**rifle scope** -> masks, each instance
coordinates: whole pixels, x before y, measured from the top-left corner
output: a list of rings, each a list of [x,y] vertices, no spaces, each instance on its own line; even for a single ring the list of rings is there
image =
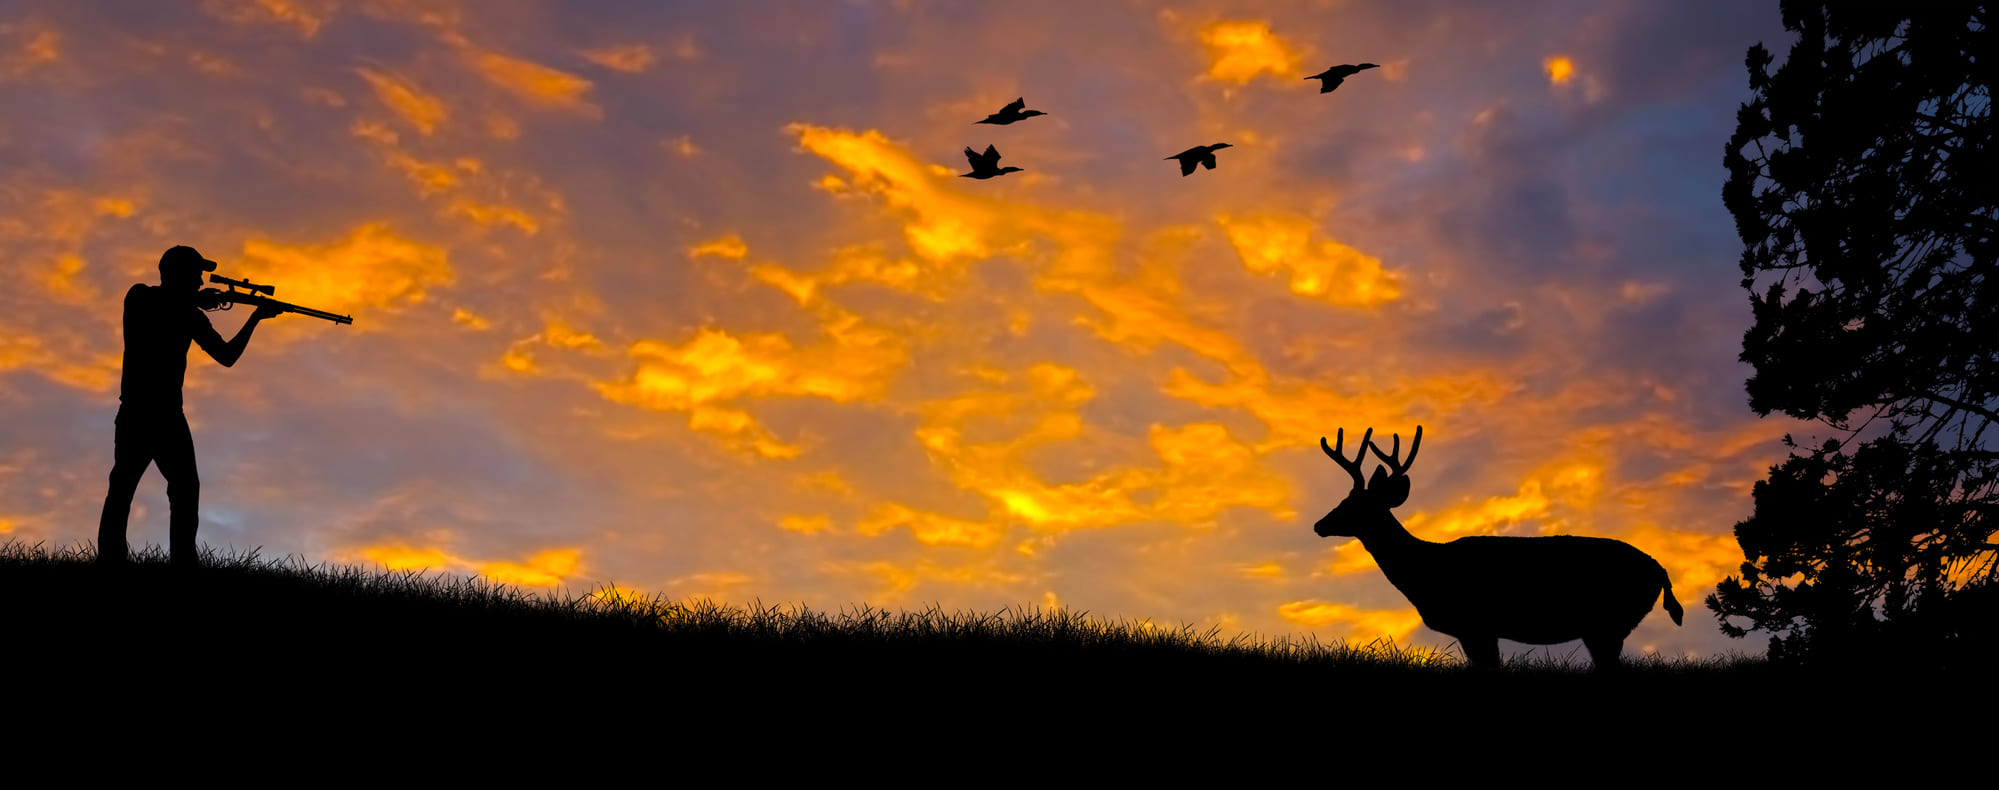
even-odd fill
[[[261,293],[267,296],[274,296],[275,289],[274,285],[264,285],[256,284],[243,280],[237,280],[218,274],[210,274],[211,283],[243,288],[256,293]]]

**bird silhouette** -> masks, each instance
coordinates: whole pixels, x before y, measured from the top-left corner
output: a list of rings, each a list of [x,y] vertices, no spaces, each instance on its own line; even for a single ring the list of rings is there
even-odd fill
[[[975,122],[975,124],[983,124],[1006,125],[1035,116],[1045,115],[1046,113],[1039,111],[1023,111],[1024,105],[1024,96],[1006,105],[999,112],[988,115],[985,119]]]
[[[982,155],[970,147],[965,147],[964,152],[970,164],[972,171],[959,176],[982,180],[1012,172],[1022,171],[1023,168],[1014,167],[998,168],[997,163],[1002,155],[990,144]]]
[[[1330,93],[1340,86],[1346,78],[1368,69],[1379,68],[1378,64],[1364,63],[1357,65],[1340,65],[1331,67],[1321,73],[1304,78],[1307,79],[1318,79],[1322,81],[1320,94]]]
[[[1211,170],[1215,168],[1216,162],[1214,152],[1220,149],[1233,146],[1225,142],[1211,145],[1194,147],[1175,155],[1163,158],[1179,160],[1181,171],[1183,177],[1192,173],[1198,164]]]

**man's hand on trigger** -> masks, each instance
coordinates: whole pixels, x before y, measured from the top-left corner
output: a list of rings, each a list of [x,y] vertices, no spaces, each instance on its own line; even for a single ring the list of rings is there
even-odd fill
[[[262,304],[257,307],[256,311],[252,314],[252,319],[257,320],[272,318],[281,315],[285,312],[283,308],[269,304]]]

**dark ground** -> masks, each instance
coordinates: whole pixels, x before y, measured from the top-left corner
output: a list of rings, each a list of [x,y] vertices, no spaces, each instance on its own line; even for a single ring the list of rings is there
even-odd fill
[[[1476,755],[1522,764],[1560,754],[1670,762],[1675,775],[1747,748],[1741,737],[1787,742],[1794,757],[1850,755],[1856,737],[1878,751],[1904,739],[1936,749],[1963,733],[1993,735],[1990,673],[1956,692],[1943,679],[1910,674],[1806,675],[1752,660],[1634,664],[1616,676],[1542,666],[1488,672],[1328,651],[1305,657],[1160,640],[1144,643],[1082,618],[1038,631],[993,619],[932,617],[921,627],[882,614],[869,628],[729,610],[673,610],[666,628],[643,607],[533,606],[495,586],[346,569],[303,572],[250,561],[185,575],[154,561],[108,571],[77,560],[0,558],[0,667],[12,720],[54,749],[77,748],[109,733],[112,749],[259,759],[288,755],[335,771],[402,755],[434,767],[537,764],[561,754],[578,769],[661,760],[776,773],[966,771],[960,778],[1034,775],[1179,778],[1299,767],[1327,779],[1377,761],[1407,772],[1469,766]],[[144,763],[97,764],[147,773]]]

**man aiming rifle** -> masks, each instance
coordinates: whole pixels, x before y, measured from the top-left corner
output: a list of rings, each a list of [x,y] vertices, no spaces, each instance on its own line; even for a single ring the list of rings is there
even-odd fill
[[[199,482],[191,434],[182,409],[182,389],[189,346],[196,343],[218,363],[229,368],[241,357],[256,327],[264,320],[291,311],[351,324],[351,319],[266,298],[274,289],[216,276],[215,281],[231,285],[230,292],[201,288],[203,272],[212,272],[217,265],[186,245],[168,249],[159,260],[160,285],[135,284],[125,296],[123,317],[124,343],[120,405],[116,420],[114,463],[98,532],[99,563],[116,566],[128,562],[126,531],[132,497],[148,465],[157,464],[166,482],[170,513],[170,558],[175,567],[199,566],[196,540]],[[202,311],[222,309],[235,302],[255,303],[256,309],[232,339],[224,342]],[[236,291],[238,286],[253,289],[248,293]]]

